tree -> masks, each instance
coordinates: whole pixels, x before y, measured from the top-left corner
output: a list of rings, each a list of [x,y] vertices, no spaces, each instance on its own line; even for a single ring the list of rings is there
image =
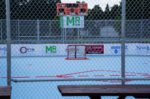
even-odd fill
[[[114,29],[120,34],[121,34],[121,2],[120,5],[114,5],[111,9],[109,15],[110,13],[110,18],[111,20],[115,20],[113,24]]]
[[[111,17],[110,13],[109,6],[107,3],[104,13],[104,19],[110,19],[110,15]]]
[[[110,19],[121,20],[121,5],[114,5],[111,10],[110,13]]]
[[[126,0],[126,13],[127,19],[135,19],[133,20],[138,19],[149,19],[149,17],[150,5],[149,7],[150,3],[149,0]]]
[[[92,18],[91,11],[93,10],[89,9],[88,9],[87,13],[88,11],[88,16],[85,17],[85,20],[90,20],[91,16]]]
[[[93,9],[91,10],[89,9],[88,11],[88,15],[87,19],[90,20],[98,20],[102,19],[103,15],[103,13],[102,9],[99,5],[95,5]]]
[[[6,17],[6,12],[5,14],[6,10],[5,12],[6,8],[5,10],[6,6],[5,5],[5,0],[0,0],[0,19],[5,19]]]
[[[56,4],[60,2],[60,0],[55,1],[57,0],[32,0],[28,1],[24,0],[23,2],[12,2],[11,5],[11,18],[14,19],[18,19],[33,20],[38,20],[36,19],[43,20],[50,20],[55,19],[53,18],[57,15],[56,14],[57,9]]]

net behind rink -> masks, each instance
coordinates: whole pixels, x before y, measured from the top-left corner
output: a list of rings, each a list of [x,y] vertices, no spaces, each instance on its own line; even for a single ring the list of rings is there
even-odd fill
[[[86,60],[87,58],[86,59],[86,54],[85,45],[68,45],[67,50],[67,58],[65,59],[70,60]]]

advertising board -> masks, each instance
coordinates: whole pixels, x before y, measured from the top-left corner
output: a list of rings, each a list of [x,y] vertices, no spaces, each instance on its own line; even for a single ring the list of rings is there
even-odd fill
[[[84,28],[84,16],[61,16],[60,19],[60,27],[63,28]]]
[[[39,56],[41,53],[40,45],[36,44],[13,44],[12,47],[12,56]]]
[[[86,53],[87,54],[104,54],[104,45],[85,45],[86,49],[85,47]]]
[[[12,44],[11,47],[12,53],[11,51],[12,56],[29,56],[67,56],[67,48],[68,44]],[[121,55],[121,44],[93,44],[89,45],[84,45],[88,48],[86,48],[86,53],[90,55]],[[129,43],[125,45],[125,54],[128,55],[150,55],[150,44],[144,43]],[[7,46],[3,44],[1,44],[0,47],[0,57],[3,57],[7,55]],[[94,45],[100,45],[98,46],[92,46]]]
[[[6,45],[2,45],[1,43],[0,48],[0,56],[6,56],[7,52],[7,48]]]

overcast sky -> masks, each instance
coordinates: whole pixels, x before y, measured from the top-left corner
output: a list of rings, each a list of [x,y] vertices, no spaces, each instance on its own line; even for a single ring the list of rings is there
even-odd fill
[[[64,3],[75,3],[77,1],[81,1],[79,2],[86,1],[84,2],[88,3],[88,8],[93,8],[95,4],[96,5],[100,5],[100,8],[101,6],[104,11],[105,8],[107,3],[108,5],[109,3],[110,8],[111,7],[115,4],[120,4],[121,0],[60,0]]]

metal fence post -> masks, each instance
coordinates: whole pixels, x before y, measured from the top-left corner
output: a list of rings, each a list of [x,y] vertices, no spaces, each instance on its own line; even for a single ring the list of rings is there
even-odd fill
[[[3,41],[2,36],[3,35],[2,30],[2,20],[0,20],[0,28],[1,32],[0,30],[1,39],[0,37],[1,41]]]
[[[121,32],[121,73],[122,81],[122,85],[125,85],[125,26],[126,22],[125,24],[126,18],[126,0],[122,0],[122,19]]]
[[[40,38],[40,22],[41,21],[37,20],[37,39],[39,42]]]
[[[10,1],[8,0],[6,0],[5,4],[6,2],[6,24],[7,38],[7,85],[10,86],[11,86],[11,32],[10,28],[11,30],[10,19]]]
[[[17,21],[17,30],[19,41],[20,39],[20,24],[18,23],[20,23],[18,19]]]

